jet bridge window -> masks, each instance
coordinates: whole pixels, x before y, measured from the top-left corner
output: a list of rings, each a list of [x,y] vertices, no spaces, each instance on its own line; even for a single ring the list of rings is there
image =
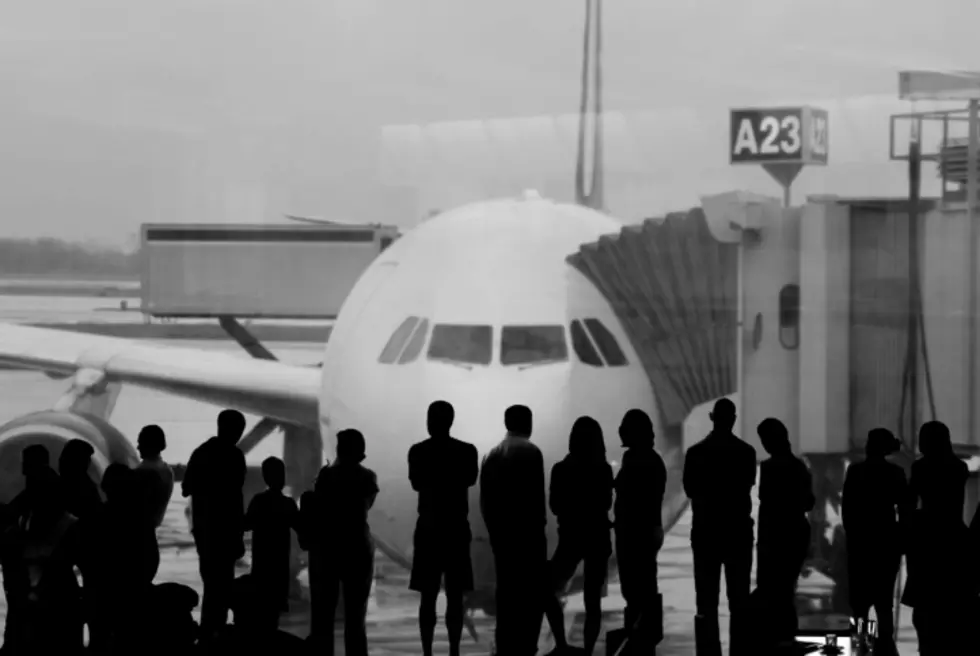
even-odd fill
[[[574,350],[580,361],[584,364],[595,367],[602,367],[603,363],[591,340],[579,320],[573,320],[570,327],[572,345]]]
[[[395,330],[386,344],[379,357],[378,362],[385,364],[393,364],[401,353],[419,321],[419,317],[411,316],[403,321]]]
[[[600,352],[608,365],[614,367],[627,365],[628,363],[625,355],[611,332],[598,318],[586,318],[584,323]]]
[[[433,327],[432,335],[427,355],[430,360],[440,360],[470,365],[490,365],[492,358],[492,327],[487,325],[464,325],[438,324]]]
[[[517,365],[565,361],[569,358],[564,326],[559,325],[541,325],[539,326],[503,326],[501,337],[501,353],[500,357],[502,365]]]

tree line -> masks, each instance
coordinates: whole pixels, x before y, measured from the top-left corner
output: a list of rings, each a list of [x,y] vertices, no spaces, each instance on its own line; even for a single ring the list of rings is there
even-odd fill
[[[138,252],[127,252],[107,247],[82,245],[53,238],[23,239],[8,239],[0,239],[0,275],[47,275],[54,274],[89,275],[126,278],[139,277]]]

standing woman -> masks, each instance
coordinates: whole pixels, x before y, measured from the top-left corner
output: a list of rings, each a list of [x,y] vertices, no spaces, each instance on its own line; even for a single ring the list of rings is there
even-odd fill
[[[793,640],[798,629],[795,605],[796,586],[806,557],[810,541],[810,527],[807,514],[815,505],[811,475],[806,465],[793,454],[786,426],[776,418],[767,418],[756,428],[762,444],[770,457],[760,464],[757,590],[775,616],[772,639],[778,642]]]

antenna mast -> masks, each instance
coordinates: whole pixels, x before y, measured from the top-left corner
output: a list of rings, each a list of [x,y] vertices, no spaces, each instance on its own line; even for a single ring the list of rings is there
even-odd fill
[[[581,98],[579,122],[578,149],[576,168],[576,203],[598,210],[604,209],[604,178],[602,98],[601,47],[601,0],[586,0],[586,9],[581,86]],[[592,136],[591,163],[591,185],[586,189],[586,134],[590,116],[593,131]],[[592,103],[591,112],[589,106],[590,94]],[[590,79],[590,68],[593,74]]]

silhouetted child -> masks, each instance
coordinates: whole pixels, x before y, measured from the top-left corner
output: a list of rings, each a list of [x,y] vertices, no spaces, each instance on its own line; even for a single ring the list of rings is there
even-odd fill
[[[662,639],[663,625],[662,599],[658,584],[657,555],[663,544],[662,505],[666,487],[667,472],[663,460],[654,448],[655,437],[652,422],[647,414],[636,408],[625,413],[618,432],[625,450],[622,466],[615,479],[615,518],[616,550],[622,593],[627,605],[624,614],[625,628],[636,648],[642,643],[645,650],[637,649],[633,652],[650,651]]]
[[[571,430],[568,455],[553,466],[551,473],[549,499],[551,509],[558,521],[559,542],[550,562],[550,571],[555,595],[548,595],[545,611],[556,641],[556,653],[567,653],[568,647],[564,629],[563,611],[557,596],[564,591],[580,563],[584,563],[584,596],[586,615],[584,640],[586,653],[592,655],[601,627],[601,597],[608,574],[608,563],[612,550],[609,514],[613,498],[613,474],[605,456],[606,452],[601,426],[591,417],[584,416],[577,419]]]
[[[263,619],[265,605],[261,591],[252,574],[244,574],[233,581],[231,610],[233,614],[233,624],[221,630],[218,634],[204,642],[201,651],[202,656],[242,656],[246,654],[286,656],[297,656],[308,653],[304,640],[288,633],[269,626]]]
[[[258,592],[262,607],[257,610],[262,626],[277,629],[280,613],[287,611],[290,580],[290,566],[291,530],[299,530],[299,512],[295,501],[283,493],[285,482],[285,467],[282,459],[271,457],[262,462],[262,475],[268,489],[255,495],[250,503],[245,516],[245,530],[252,530],[252,581]]]
[[[807,514],[815,505],[812,477],[806,465],[793,454],[787,429],[779,419],[769,418],[759,424],[757,431],[763,446],[770,457],[760,464],[757,588],[770,612],[764,627],[773,642],[792,642],[798,628],[795,601],[796,586],[810,545],[810,527]]]
[[[698,653],[720,654],[718,611],[721,570],[724,566],[729,609],[731,617],[729,631],[732,656],[740,656],[751,649],[751,631],[747,631],[745,624],[750,592],[754,540],[751,491],[756,482],[757,464],[755,449],[732,433],[736,418],[735,404],[724,397],[716,402],[710,415],[713,425],[713,431],[701,441],[688,449],[684,463],[683,485],[692,507],[691,545],[693,554],[697,613],[695,620],[695,630]]]
[[[157,425],[146,425],[139,433],[137,447],[142,460],[136,469],[145,490],[145,506],[150,520],[155,528],[161,526],[174,489],[174,475],[172,469],[162,458],[162,453],[166,448],[166,439],[164,431]]]
[[[97,486],[89,472],[94,449],[90,442],[80,439],[72,439],[65,444],[59,458],[59,469],[61,488],[66,509],[70,514],[81,520],[98,511],[102,504],[102,499]]]

